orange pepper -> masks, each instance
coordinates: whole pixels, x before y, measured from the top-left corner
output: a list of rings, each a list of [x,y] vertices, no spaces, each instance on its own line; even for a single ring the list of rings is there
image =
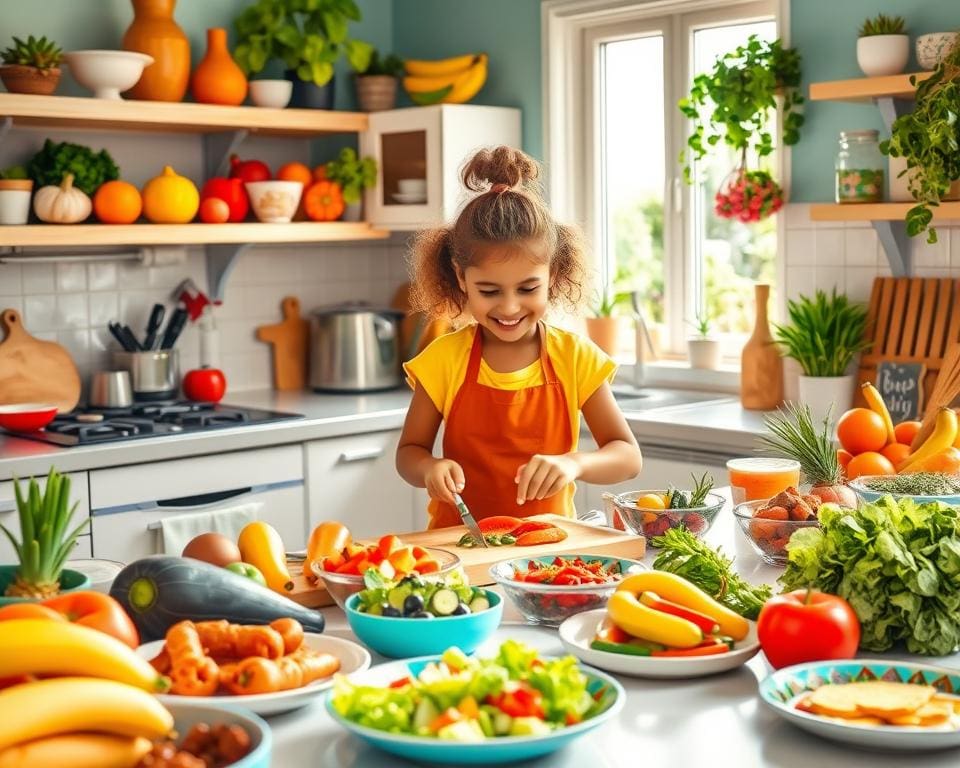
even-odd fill
[[[131,618],[117,601],[108,595],[90,590],[81,591],[67,592],[41,602],[42,606],[49,608],[65,616],[69,621],[98,630],[114,637],[132,648],[139,646],[139,633]]]

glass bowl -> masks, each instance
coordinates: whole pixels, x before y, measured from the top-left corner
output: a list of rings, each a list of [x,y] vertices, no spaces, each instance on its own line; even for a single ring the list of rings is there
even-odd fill
[[[325,587],[340,608],[345,610],[347,599],[364,588],[363,575],[340,574],[323,570],[316,563],[312,567],[314,575],[323,581]],[[462,564],[458,555],[447,550],[431,547],[423,547],[440,565],[440,571],[425,575],[427,579],[436,576],[445,576]]]
[[[931,495],[908,494],[874,490],[866,487],[865,482],[880,477],[888,477],[890,476],[862,475],[846,483],[862,502],[874,502],[886,495],[891,495],[894,499],[909,498],[918,504],[929,502],[942,502],[949,505],[960,505],[960,494]]]
[[[563,585],[541,584],[515,580],[515,570],[526,570],[531,560],[550,565],[554,561],[555,555],[537,557],[531,556],[502,561],[493,565],[490,570],[491,575],[527,622],[531,624],[558,627],[567,617],[581,612],[604,607],[617,586],[620,580],[599,584]],[[619,563],[621,574],[626,575],[647,569],[644,564],[635,560],[600,555],[580,554],[563,554],[564,559],[571,560],[579,558],[585,561],[600,560],[608,569],[612,563]]]
[[[772,520],[755,518],[755,513],[770,501],[766,499],[743,502],[735,506],[733,513],[741,530],[762,560],[768,564],[781,566],[786,564],[788,560],[786,545],[793,533],[801,528],[820,527],[817,519],[799,521],[795,520]]]
[[[645,536],[649,544],[652,537],[661,535],[671,528],[683,525],[694,535],[699,538],[707,532],[725,503],[725,498],[717,493],[708,493],[705,505],[693,508],[663,509],[641,509],[636,506],[636,499],[649,494],[663,495],[667,491],[663,490],[642,490],[618,494],[609,494],[605,496],[619,515],[627,530],[637,535]]]

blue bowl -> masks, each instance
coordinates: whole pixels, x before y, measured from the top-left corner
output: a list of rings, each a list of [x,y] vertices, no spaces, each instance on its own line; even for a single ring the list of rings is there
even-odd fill
[[[270,763],[272,748],[272,736],[270,726],[261,718],[248,710],[227,704],[214,706],[189,702],[178,702],[164,705],[174,717],[175,729],[179,735],[178,741],[186,736],[193,725],[203,722],[211,725],[221,723],[240,725],[250,735],[252,750],[240,760],[230,764],[230,768],[270,768]]]
[[[503,611],[503,600],[497,593],[485,589],[486,596],[490,603],[490,609],[459,616],[450,616],[421,619],[398,617],[387,617],[363,613],[358,610],[359,595],[352,595],[346,602],[346,616],[351,629],[362,642],[381,655],[392,658],[404,658],[442,654],[449,646],[457,646],[466,653],[471,653],[495,631],[500,623]]]
[[[38,602],[38,598],[20,597],[9,597],[4,595],[7,586],[13,582],[19,565],[0,565],[0,606],[16,603],[29,602]],[[60,574],[61,593],[89,589],[91,582],[87,575],[78,571],[64,568]]]
[[[861,476],[847,483],[848,485],[863,502],[875,502],[887,494],[895,499],[910,498],[917,504],[931,502],[941,502],[953,506],[960,505],[960,494],[940,495],[919,495],[892,493],[872,490],[863,485],[862,481],[871,479],[876,476]]]

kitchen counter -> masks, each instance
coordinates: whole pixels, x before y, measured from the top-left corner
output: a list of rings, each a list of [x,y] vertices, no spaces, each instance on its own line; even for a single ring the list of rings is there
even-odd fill
[[[858,768],[863,765],[926,768],[954,768],[957,764],[957,750],[910,754],[860,750],[816,737],[783,721],[766,707],[757,694],[758,683],[771,671],[761,653],[739,669],[721,675],[687,680],[647,680],[616,675],[628,694],[625,707],[615,719],[558,752],[523,765],[563,768],[630,766],[724,766],[795,768]],[[416,765],[378,750],[353,737],[328,717],[322,698],[315,705],[270,719],[274,737],[273,766],[337,765],[346,768]],[[706,537],[710,543],[735,556],[738,571],[753,583],[774,583],[781,570],[762,563],[736,528],[728,507]],[[500,629],[478,652],[492,654],[502,641],[512,637],[536,647],[544,654],[561,655],[565,653],[555,630],[518,623],[519,616],[508,601]],[[356,641],[340,608],[326,608],[327,633]],[[960,669],[960,657],[921,660]],[[870,654],[890,658],[921,658],[894,654]],[[373,653],[374,664],[390,661]],[[649,565],[656,555],[653,551],[645,559]]]

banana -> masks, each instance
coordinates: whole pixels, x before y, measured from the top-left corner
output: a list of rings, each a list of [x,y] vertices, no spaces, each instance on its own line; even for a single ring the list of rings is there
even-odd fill
[[[138,688],[110,680],[76,677],[60,677],[41,680],[11,687],[0,692],[0,754],[9,747],[36,739],[75,732],[92,731],[132,737],[136,736],[157,739],[167,736],[173,728],[174,718],[154,696]]]
[[[862,393],[869,408],[878,414],[883,419],[887,434],[887,444],[891,444],[897,442],[892,418],[879,390],[871,382],[862,382]]]
[[[615,625],[634,637],[680,649],[693,648],[703,641],[703,631],[692,622],[651,608],[638,601],[637,596],[633,592],[617,590],[610,598],[607,607],[608,614]]]
[[[638,595],[644,591],[651,591],[669,601],[677,603],[709,616],[719,624],[721,634],[726,635],[736,640],[742,640],[747,636],[750,626],[746,619],[715,600],[709,595],[687,580],[673,573],[654,570],[633,574],[618,584],[617,591],[623,591]]]
[[[238,545],[243,561],[258,568],[271,589],[283,595],[293,589],[293,582],[286,565],[285,549],[280,534],[271,526],[261,520],[247,524],[242,530],[238,538]]]
[[[937,414],[934,430],[924,443],[902,463],[896,468],[899,473],[908,473],[912,471],[912,467],[919,464],[928,458],[952,446],[957,438],[958,434],[958,420],[956,412],[950,407],[942,407]]]
[[[477,55],[473,53],[439,60],[421,60],[409,59],[404,62],[404,67],[407,74],[413,76],[431,77],[456,75],[468,68],[475,62]]]
[[[82,625],[66,622],[56,622],[43,619],[11,619],[0,623],[0,677],[11,677],[24,674],[45,674],[82,675],[121,682],[152,692],[164,692],[170,682],[127,645],[107,634]]]
[[[461,104],[467,102],[477,94],[485,83],[487,76],[487,70],[488,58],[486,54],[481,54],[475,64],[454,82],[452,90],[442,99],[443,103]]]
[[[93,733],[69,733],[35,740],[7,748],[0,753],[0,768],[35,768],[39,766],[55,766],[59,768],[132,768],[152,747],[152,742],[146,738]]]

